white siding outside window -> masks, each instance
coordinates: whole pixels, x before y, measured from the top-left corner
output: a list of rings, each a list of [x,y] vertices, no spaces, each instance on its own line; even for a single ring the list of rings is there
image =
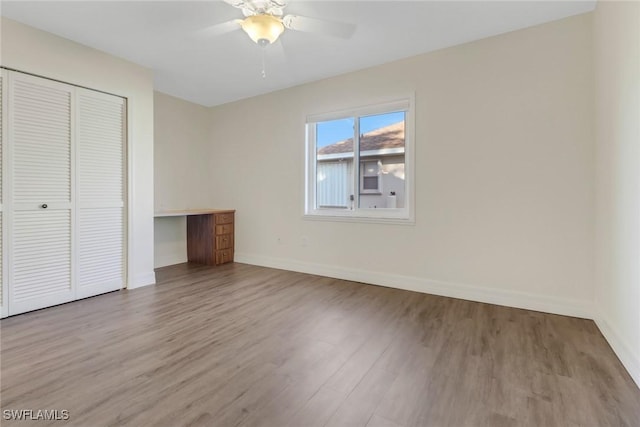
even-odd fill
[[[338,208],[349,208],[351,204],[350,200],[353,193],[352,169],[353,161],[338,161],[336,162],[319,162],[317,169],[317,203],[319,208],[325,208],[329,207]]]

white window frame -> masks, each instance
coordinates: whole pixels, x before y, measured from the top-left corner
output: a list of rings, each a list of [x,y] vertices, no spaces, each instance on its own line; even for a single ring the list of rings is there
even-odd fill
[[[387,102],[383,102],[327,113],[308,115],[306,119],[305,172],[305,185],[304,218],[311,220],[386,223],[411,225],[415,223],[415,198],[414,185],[415,181],[414,166],[415,150],[414,95]],[[361,191],[355,191],[355,199],[348,209],[316,207],[317,150],[316,143],[316,123],[350,117],[354,117],[354,148],[353,159],[354,165],[360,165],[359,146],[359,118],[366,116],[389,113],[399,111],[405,111],[405,194],[404,207],[395,209],[379,208],[374,209],[358,207]],[[361,173],[354,173],[354,189],[361,189]]]

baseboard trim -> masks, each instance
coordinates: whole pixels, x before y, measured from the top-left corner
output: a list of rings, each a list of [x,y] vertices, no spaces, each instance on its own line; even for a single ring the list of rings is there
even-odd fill
[[[134,289],[155,284],[156,282],[155,272],[151,271],[152,272],[148,272],[136,275],[132,283],[130,282],[127,287],[129,289]]]
[[[594,320],[599,329],[635,383],[640,389],[640,361],[636,355],[631,350],[624,339],[611,327],[611,322],[601,313],[597,313]]]
[[[587,301],[570,300],[523,292],[511,291],[429,279],[361,270],[265,256],[261,255],[235,252],[235,262],[318,275],[346,280],[455,298],[556,314],[589,319],[593,318],[593,304]]]

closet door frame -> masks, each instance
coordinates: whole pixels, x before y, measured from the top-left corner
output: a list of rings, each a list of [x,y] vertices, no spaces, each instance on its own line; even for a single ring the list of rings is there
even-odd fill
[[[8,162],[7,149],[9,145],[7,141],[8,135],[8,102],[9,98],[8,89],[8,77],[9,73],[3,67],[0,71],[2,77],[1,81],[2,105],[2,126],[0,127],[2,148],[1,168],[2,178],[2,197],[0,200],[0,210],[2,214],[1,232],[2,238],[0,245],[2,245],[2,261],[1,265],[2,271],[2,280],[0,284],[2,288],[2,303],[0,309],[0,317],[7,317],[9,312],[8,302],[9,298],[8,279],[10,246],[8,242],[9,225],[7,204],[3,202],[8,199],[7,194],[9,174],[7,168]]]
[[[79,299],[77,285],[79,257],[78,249],[79,243],[77,202],[79,195],[77,158],[78,148],[76,142],[76,101],[78,89],[85,89],[112,96],[122,98],[124,106],[123,111],[123,179],[123,260],[122,285],[120,289],[126,289],[133,282],[132,271],[129,267],[133,262],[133,252],[129,249],[133,242],[131,230],[133,223],[133,211],[130,207],[133,202],[132,163],[128,160],[132,158],[132,148],[129,143],[133,131],[129,127],[129,117],[128,98],[123,96],[73,84],[22,71],[0,67],[2,75],[2,141],[2,171],[2,199],[0,199],[0,209],[2,213],[2,274],[2,303],[0,307],[0,318],[8,317],[11,310],[10,291],[13,238],[11,227],[13,223],[12,184],[13,167],[11,163],[13,158],[12,138],[10,121],[12,117],[8,107],[11,94],[11,81],[13,73],[49,82],[54,85],[63,85],[69,87],[71,91],[71,223],[71,287],[73,291],[73,298],[66,302]]]

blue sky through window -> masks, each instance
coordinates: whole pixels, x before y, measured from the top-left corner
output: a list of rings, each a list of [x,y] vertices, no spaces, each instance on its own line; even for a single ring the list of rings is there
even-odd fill
[[[323,147],[353,137],[354,118],[345,118],[336,120],[321,122],[317,123],[316,143],[318,148]],[[362,117],[360,119],[360,133],[363,134],[404,120],[405,112],[402,111]]]

